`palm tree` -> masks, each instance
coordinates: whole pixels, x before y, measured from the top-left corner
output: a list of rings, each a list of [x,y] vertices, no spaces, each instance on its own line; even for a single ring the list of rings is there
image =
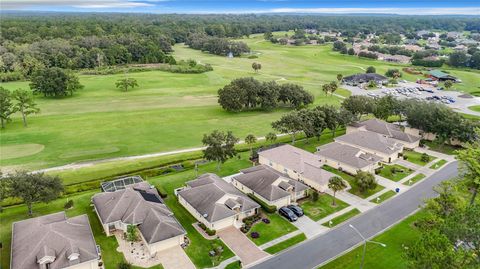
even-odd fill
[[[250,145],[250,148],[251,156],[253,156],[253,145],[257,140],[257,138],[252,134],[250,134],[246,136],[245,141],[246,144]]]
[[[336,198],[335,200],[336,192],[337,192],[345,189],[347,186],[343,179],[342,178],[338,176],[335,176],[329,179],[328,187],[333,191],[333,198],[332,205],[335,206],[336,206]]]
[[[276,141],[277,137],[277,135],[275,133],[271,132],[269,133],[265,136],[266,141],[272,143],[272,144]]]

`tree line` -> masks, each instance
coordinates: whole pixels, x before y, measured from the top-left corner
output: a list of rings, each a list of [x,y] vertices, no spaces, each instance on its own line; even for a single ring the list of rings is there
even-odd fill
[[[237,41],[233,41],[223,37],[209,36],[204,33],[194,33],[189,36],[185,42],[190,48],[198,50],[205,51],[212,54],[226,56],[231,53],[233,56],[237,57],[245,53],[250,52],[250,48],[243,42]]]
[[[245,110],[257,109],[258,108],[265,111],[268,111],[276,108],[283,104],[284,105],[297,108],[313,103],[314,99],[313,95],[303,89],[303,87],[299,85],[289,83],[283,84],[278,84],[274,81],[265,82],[261,82],[251,77],[244,78],[239,78],[234,80],[229,84],[218,90],[218,102],[226,111],[237,112]]]

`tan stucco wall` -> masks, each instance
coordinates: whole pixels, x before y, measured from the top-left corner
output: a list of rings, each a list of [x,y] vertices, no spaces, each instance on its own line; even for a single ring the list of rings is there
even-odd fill
[[[147,248],[149,252],[152,256],[157,252],[176,246],[181,244],[184,243],[184,235],[179,235],[175,237],[174,237],[158,242],[151,244],[146,244]],[[141,236],[143,241],[146,242],[146,241],[140,233],[140,237]]]
[[[65,269],[98,269],[98,260],[91,260],[93,261],[89,261],[82,263],[70,266],[71,267],[65,267]]]

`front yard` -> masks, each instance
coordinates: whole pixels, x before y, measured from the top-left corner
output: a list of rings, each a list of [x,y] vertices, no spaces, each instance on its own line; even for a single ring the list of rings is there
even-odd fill
[[[309,198],[304,199],[298,202],[304,211],[305,215],[312,219],[312,220],[317,221],[333,213],[341,210],[350,205],[342,201],[337,198],[336,201],[336,206],[332,206],[332,201],[333,197],[331,195],[324,193],[326,194],[320,194],[317,201],[313,201]]]
[[[331,228],[334,227],[351,218],[361,213],[358,209],[355,208],[341,215],[336,217],[329,221],[321,224],[324,226],[329,227]],[[331,222],[331,226],[330,224]]]
[[[394,165],[385,165],[379,170],[378,175],[396,182],[406,177],[414,172],[413,170],[402,166],[397,164],[392,164]]]
[[[403,154],[406,158],[406,160],[414,164],[421,165],[419,166],[424,166],[428,163],[436,159],[436,157],[428,155],[429,154],[424,153],[420,153],[415,151],[409,150],[405,150],[403,153]]]
[[[378,183],[376,188],[372,190],[368,190],[363,192],[361,192],[358,186],[355,182],[355,178],[353,176],[346,173],[338,170],[324,164],[323,169],[324,169],[338,175],[348,182],[351,187],[352,188],[347,191],[350,193],[358,196],[365,199],[366,198],[384,189],[384,187],[379,184]]]
[[[371,202],[379,204],[392,197],[396,195],[397,193],[394,191],[390,190],[375,198],[369,201]]]
[[[426,177],[424,174],[420,173],[416,175],[409,180],[403,183],[405,185],[410,186],[421,180]]]
[[[252,227],[248,233],[248,237],[257,245],[259,246],[266,243],[271,241],[277,238],[297,230],[297,228],[287,220],[276,213],[266,214],[268,213],[262,213],[262,218],[267,217],[270,221],[270,223],[266,223],[261,220],[252,226]],[[256,232],[259,234],[259,238],[252,238],[251,233]]]
[[[447,163],[447,161],[443,159],[441,159],[441,160],[435,163],[431,166],[429,167],[432,169],[437,169],[441,167]]]
[[[266,248],[265,251],[266,252],[273,255],[274,254],[286,249],[299,243],[307,239],[304,233],[297,235],[286,240],[270,247]]]

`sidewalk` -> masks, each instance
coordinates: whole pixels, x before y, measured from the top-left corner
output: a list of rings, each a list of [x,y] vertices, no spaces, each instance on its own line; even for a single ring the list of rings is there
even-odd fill
[[[369,202],[368,199],[364,199],[355,195],[352,194],[347,191],[336,192],[336,198],[337,198],[353,206],[358,209],[362,212],[364,212],[374,207],[376,204]],[[329,189],[328,190],[327,188],[326,193],[333,196],[333,192]]]

